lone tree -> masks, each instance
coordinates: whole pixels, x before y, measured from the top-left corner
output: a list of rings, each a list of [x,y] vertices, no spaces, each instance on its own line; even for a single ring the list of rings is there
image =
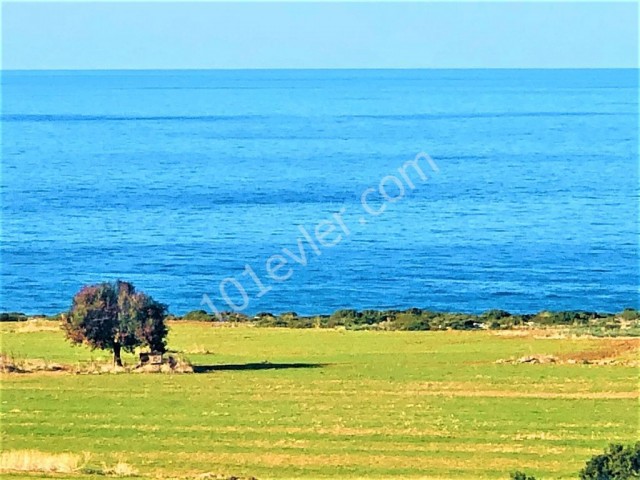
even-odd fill
[[[123,366],[120,355],[122,349],[131,352],[138,346],[148,346],[151,350],[163,353],[166,348],[165,338],[168,332],[164,322],[167,310],[165,305],[157,302],[143,292],[137,292],[131,283],[120,281],[112,283],[103,283],[84,287],[74,296],[72,306],[68,314],[63,320],[63,327],[69,340],[77,344],[85,343],[94,348],[114,350],[114,365]]]

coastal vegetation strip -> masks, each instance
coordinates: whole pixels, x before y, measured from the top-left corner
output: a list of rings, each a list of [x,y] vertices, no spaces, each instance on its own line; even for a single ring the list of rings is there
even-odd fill
[[[571,327],[581,333],[602,336],[614,336],[619,335],[640,336],[640,311],[632,308],[627,308],[617,313],[582,311],[552,311],[544,310],[537,313],[525,314],[513,314],[503,310],[493,309],[480,314],[441,312],[418,308],[411,308],[403,310],[394,309],[386,310],[364,310],[346,309],[338,310],[329,315],[299,315],[294,312],[275,313],[263,312],[251,316],[238,312],[222,312],[218,314],[209,313],[204,310],[195,310],[182,315],[168,314],[166,321],[212,322],[218,325],[234,325],[242,323],[259,327],[312,328],[343,328],[359,330],[396,330],[417,331],[440,330],[504,330],[521,329],[527,327],[545,327],[554,326]],[[63,312],[52,316],[40,315],[28,315],[18,312],[0,312],[0,322],[26,321],[30,319],[55,320],[64,319],[67,313]],[[47,325],[39,328],[55,328]],[[21,327],[25,329],[36,327]]]

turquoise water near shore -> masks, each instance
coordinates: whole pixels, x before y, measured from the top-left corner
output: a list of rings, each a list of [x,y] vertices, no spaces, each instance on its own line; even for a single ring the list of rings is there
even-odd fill
[[[301,314],[324,313],[340,308],[423,308],[476,312],[496,307],[515,312],[580,309],[618,311],[627,306],[639,308],[638,197],[638,72],[634,70],[540,70],[290,71],[2,72],[2,279],[0,309],[49,314],[66,309],[73,294],[83,284],[118,278],[130,280],[178,313],[200,308],[204,293],[221,309],[228,309],[218,287],[225,277],[228,297],[235,304],[247,303],[246,311],[295,311]],[[312,248],[298,226],[314,233],[315,225],[343,210],[342,240],[332,247]],[[440,168],[437,174],[422,160],[427,182],[408,169],[415,187],[411,190],[397,169],[420,152],[427,152]],[[404,197],[384,203],[377,186],[390,174],[404,182]],[[276,281],[268,276],[266,263],[272,255],[284,255],[292,274],[286,281]],[[360,197],[370,187],[373,208],[386,207],[377,217],[364,212]],[[306,267],[283,252],[284,248],[299,256],[299,239],[306,255]],[[389,196],[400,195],[392,180],[386,180]]]

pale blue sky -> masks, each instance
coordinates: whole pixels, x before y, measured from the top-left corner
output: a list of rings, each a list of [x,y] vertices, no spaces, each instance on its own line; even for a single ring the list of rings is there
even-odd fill
[[[8,69],[296,68],[483,68],[638,67],[638,7],[636,3],[326,3],[95,3],[4,3],[2,14],[2,67]]]

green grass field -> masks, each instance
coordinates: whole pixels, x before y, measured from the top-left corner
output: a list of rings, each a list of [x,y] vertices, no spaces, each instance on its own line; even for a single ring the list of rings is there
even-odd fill
[[[618,365],[496,363],[496,360],[533,354],[552,354],[560,358],[638,357],[638,341],[626,339],[545,338],[530,332],[391,332],[214,327],[210,324],[186,323],[172,324],[168,347],[183,352],[201,372],[192,374],[79,374],[46,372],[2,375],[2,451],[30,449],[46,452],[90,452],[89,467],[124,461],[137,469],[141,477],[185,478],[207,473],[253,475],[260,479],[307,478],[509,478],[509,472],[520,468],[542,478],[575,478],[587,459],[613,441],[628,443],[639,439],[638,367]],[[110,358],[108,353],[70,346],[52,323],[48,329],[30,328],[23,323],[3,323],[1,352],[19,359],[36,358],[68,364]],[[45,474],[9,473],[5,478],[36,478]],[[69,478],[93,477],[83,472]],[[266,360],[278,368],[263,368]]]

